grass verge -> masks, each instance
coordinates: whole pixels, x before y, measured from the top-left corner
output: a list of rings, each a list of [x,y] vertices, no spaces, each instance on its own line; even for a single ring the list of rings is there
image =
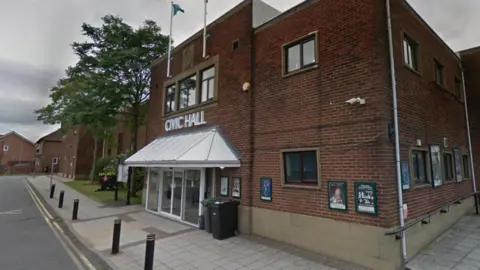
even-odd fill
[[[114,197],[115,191],[100,191],[94,192],[100,188],[100,184],[93,184],[88,180],[76,180],[74,181],[66,182],[65,184],[87,196],[101,203],[109,204],[115,202]],[[127,197],[127,189],[123,187],[124,188],[119,188],[118,195],[118,202],[124,202]],[[141,195],[135,197],[131,197],[131,204],[141,204]],[[138,191],[137,194],[141,194],[141,191]]]

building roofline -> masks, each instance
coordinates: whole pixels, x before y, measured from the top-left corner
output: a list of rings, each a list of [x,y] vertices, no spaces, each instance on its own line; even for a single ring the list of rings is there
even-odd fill
[[[36,145],[31,141],[25,137],[18,133],[14,131],[10,131],[12,132],[9,132],[1,136],[0,139],[4,138],[10,135],[16,135],[18,137],[31,144],[34,146]]]
[[[37,144],[41,141],[46,139],[45,138],[61,130],[60,129],[60,128],[56,129],[55,131],[51,132],[46,135],[43,136],[36,141],[35,144]],[[61,140],[46,140],[49,141],[57,141],[61,142]]]
[[[258,26],[254,29],[255,32],[260,31],[273,25],[291,15],[304,9],[310,5],[320,1],[321,0],[304,0],[304,1],[296,5],[274,17],[269,20]]]
[[[243,1],[225,13],[215,20],[209,24],[207,25],[207,29],[211,28],[220,23],[237,12],[238,10],[251,3],[252,3],[252,0],[243,0]],[[190,43],[197,38],[202,35],[203,35],[203,27],[202,29],[198,31],[182,42],[178,45],[174,47],[173,47],[171,52],[172,54],[177,51],[184,47],[186,45]],[[153,67],[159,64],[168,57],[166,53],[164,55],[160,57],[152,62],[151,67]]]
[[[480,46],[475,46],[477,47],[474,47],[458,51],[458,53],[462,55],[472,53],[479,52],[480,50]]]
[[[455,57],[458,61],[461,61],[461,59],[456,53],[434,30],[423,18],[407,1],[402,1],[407,7],[409,10],[413,12],[415,16],[419,19],[421,23],[425,25],[430,32],[449,50]]]

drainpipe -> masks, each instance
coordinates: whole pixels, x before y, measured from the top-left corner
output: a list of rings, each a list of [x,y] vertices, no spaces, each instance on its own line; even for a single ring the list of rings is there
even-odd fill
[[[254,92],[255,86],[255,53],[256,55],[255,46],[255,30],[253,27],[254,5],[254,1],[251,1],[251,21],[252,25],[250,25],[251,29],[250,38],[251,38],[250,53],[250,89],[248,94],[250,95],[250,126],[249,130],[250,144],[250,161],[249,163],[250,167],[248,175],[249,175],[249,189],[251,193],[255,190],[254,185],[255,180],[253,179],[254,157],[254,137],[255,117],[254,113],[255,105],[255,96]],[[249,209],[248,213],[249,219],[249,232],[253,234],[253,194],[248,195],[248,203]]]
[[[468,111],[467,99],[466,90],[466,85],[464,75],[464,69],[462,63],[460,65],[461,70],[462,82],[463,89],[464,105],[465,115],[466,119],[467,131],[468,143],[470,155],[470,162],[472,177],[472,181],[473,189],[476,194],[477,190],[476,185],[476,180],[473,155],[471,138],[470,127]],[[475,196],[475,205],[477,205],[477,196]]]
[[[404,227],[404,223],[403,194],[401,177],[400,154],[399,132],[398,117],[397,89],[396,82],[395,67],[393,47],[392,26],[390,0],[386,0],[387,23],[388,33],[389,56],[390,58],[390,69],[392,89],[393,99],[394,126],[395,132],[395,155],[396,161],[397,183],[398,208],[399,212],[400,226],[402,228]],[[405,266],[407,259],[406,240],[404,230],[401,233],[402,261],[402,266]]]

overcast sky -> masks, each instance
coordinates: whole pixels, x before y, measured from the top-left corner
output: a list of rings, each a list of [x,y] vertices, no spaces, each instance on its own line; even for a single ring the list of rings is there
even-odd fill
[[[80,27],[83,21],[97,25],[101,22],[101,17],[108,13],[120,15],[131,25],[138,26],[146,19],[155,20],[167,34],[169,21],[169,1],[164,0],[0,0],[0,73],[0,134],[14,130],[33,140],[57,128],[36,123],[33,111],[48,103],[48,95],[49,89],[63,73],[64,68],[76,62],[69,45],[74,41],[81,41]],[[480,17],[476,15],[480,8],[480,0],[437,0],[433,1],[417,0],[408,0],[420,14],[455,51],[480,45],[480,36],[474,28],[480,24]],[[200,29],[203,23],[202,14],[203,0],[177,0],[176,2],[186,11],[185,15],[181,14],[175,19],[173,35],[176,45]],[[240,2],[242,0],[209,0],[209,8],[208,23]],[[302,0],[264,0],[269,4],[282,11],[302,2]]]

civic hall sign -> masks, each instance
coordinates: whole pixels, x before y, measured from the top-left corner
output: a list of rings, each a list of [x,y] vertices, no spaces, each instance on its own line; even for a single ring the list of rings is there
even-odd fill
[[[174,117],[166,120],[165,125],[165,131],[171,131],[180,129],[194,126],[198,126],[206,124],[204,111],[199,111],[201,112],[197,112],[182,116]]]

